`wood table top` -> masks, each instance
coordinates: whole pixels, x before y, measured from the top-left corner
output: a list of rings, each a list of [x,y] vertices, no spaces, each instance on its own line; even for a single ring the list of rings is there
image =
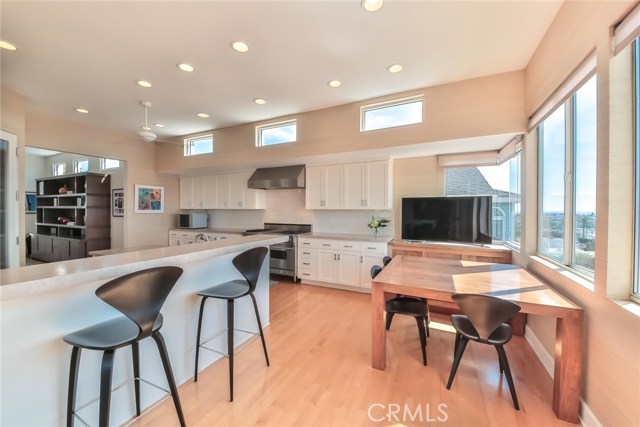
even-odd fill
[[[491,295],[521,304],[522,312],[563,317],[580,308],[518,265],[418,257],[397,255],[378,275],[372,282],[372,286],[382,286],[385,292],[389,292],[426,297],[450,302],[453,293],[471,293]]]

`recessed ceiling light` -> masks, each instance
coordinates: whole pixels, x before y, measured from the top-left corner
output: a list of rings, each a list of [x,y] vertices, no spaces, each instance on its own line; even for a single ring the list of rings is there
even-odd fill
[[[265,99],[259,98],[255,98],[253,101],[257,104],[262,105],[266,104],[267,101]]]
[[[165,125],[160,123],[154,123],[153,125],[157,127],[161,128],[165,127]]]
[[[333,88],[337,88],[341,86],[342,86],[342,82],[338,80],[332,80],[327,83],[328,85],[329,86]]]
[[[238,52],[243,53],[245,53],[249,51],[249,47],[247,43],[240,41],[236,41],[231,43],[231,47]]]
[[[197,113],[197,116],[203,118],[209,118],[210,116],[209,114],[201,112]]]
[[[87,114],[89,113],[89,111],[85,109],[81,108],[76,108],[76,110],[78,113]]]
[[[191,65],[186,63],[181,63],[176,66],[179,68],[179,69],[185,72],[192,72],[196,69]]]
[[[149,82],[144,80],[141,80],[137,81],[137,83],[138,85],[146,88],[149,88],[153,86],[152,83]]]
[[[392,64],[394,65],[390,65],[387,69],[390,73],[398,73],[402,71],[403,70],[403,66],[400,64]]]
[[[361,5],[362,8],[366,11],[371,12],[375,12],[381,9],[384,3],[384,0],[362,0]]]
[[[11,43],[8,42],[3,40],[0,40],[0,48],[13,51],[17,50],[17,47]]]

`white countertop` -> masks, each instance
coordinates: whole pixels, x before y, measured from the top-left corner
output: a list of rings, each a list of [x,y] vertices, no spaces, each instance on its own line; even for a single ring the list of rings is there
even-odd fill
[[[173,232],[185,232],[208,233],[219,233],[238,234],[242,235],[247,229],[241,228],[232,228],[214,227],[209,228],[172,228],[168,231]]]
[[[326,239],[337,240],[346,240],[366,242],[388,243],[394,238],[391,236],[380,236],[376,238],[371,235],[353,234],[325,233],[319,233],[313,232],[299,235],[299,237],[310,238]]]
[[[262,235],[232,237],[222,240],[144,250],[119,254],[36,265],[2,270],[0,277],[0,300],[6,300],[70,287],[90,282],[113,278],[135,271],[160,265],[158,260],[164,260],[164,266],[169,258],[175,257],[180,263],[191,262],[235,252],[243,251],[258,246],[266,246],[287,241],[288,236]]]

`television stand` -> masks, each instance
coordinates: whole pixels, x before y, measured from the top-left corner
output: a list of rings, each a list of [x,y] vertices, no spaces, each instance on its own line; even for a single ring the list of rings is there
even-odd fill
[[[476,244],[454,243],[422,241],[393,239],[389,244],[389,250],[391,257],[397,254],[404,255],[448,259],[487,262],[510,264],[512,251],[504,246],[498,245]]]

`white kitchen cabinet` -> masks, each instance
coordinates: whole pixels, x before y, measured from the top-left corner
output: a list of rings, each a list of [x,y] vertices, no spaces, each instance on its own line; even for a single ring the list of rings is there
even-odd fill
[[[229,173],[224,175],[218,175],[216,179],[216,190],[217,192],[216,197],[216,201],[217,209],[221,209],[230,208],[230,194],[229,192],[230,188],[230,184]]]
[[[204,209],[217,209],[217,176],[215,175],[203,176],[204,191],[203,189],[204,199]]]
[[[247,187],[247,181],[253,172],[242,172],[230,174],[215,175],[215,187],[216,191],[215,196],[216,204],[212,209],[265,209],[265,199],[264,190],[258,189],[252,189]]]
[[[343,165],[330,165],[328,166],[311,166],[306,168],[307,172],[306,179],[306,205],[307,209],[343,209]]]
[[[197,176],[195,177],[182,177],[180,180],[180,209],[204,209],[204,177]]]
[[[300,237],[298,241],[298,276],[302,281],[307,283],[345,286],[349,289],[357,288],[370,289],[371,284],[370,273],[371,266],[376,265],[382,266],[382,258],[386,254],[387,244],[378,242],[327,239],[306,237]]]
[[[339,165],[319,166],[307,167],[306,209],[391,209],[389,161],[374,161]]]

